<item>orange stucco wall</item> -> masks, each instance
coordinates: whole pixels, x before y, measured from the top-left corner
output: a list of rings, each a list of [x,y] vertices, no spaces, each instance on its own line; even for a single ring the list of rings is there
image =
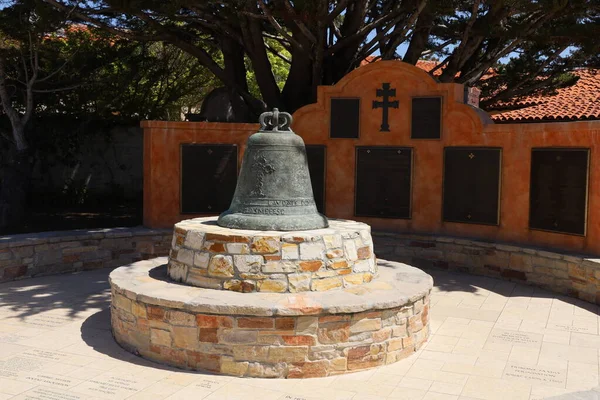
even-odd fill
[[[326,213],[329,217],[357,219],[371,224],[374,229],[462,236],[549,247],[600,255],[600,126],[600,121],[540,124],[512,124],[494,125],[484,113],[463,103],[463,86],[456,84],[440,84],[419,68],[397,61],[385,61],[371,64],[353,71],[334,86],[319,87],[317,103],[303,107],[294,114],[293,130],[308,144],[327,145],[326,176]],[[179,214],[180,172],[179,148],[181,143],[231,143],[240,145],[240,163],[247,137],[258,129],[258,125],[145,121],[142,125],[144,130],[144,224],[151,228],[169,227],[176,222],[193,216]],[[585,236],[580,236],[540,231],[529,229],[529,188],[531,151],[532,147],[590,147],[590,165],[587,231]],[[481,146],[502,148],[500,224],[496,226],[442,222],[442,203],[443,149],[448,146]],[[406,219],[354,218],[355,146],[412,146],[414,156],[412,194],[412,218]],[[428,140],[410,139],[411,99],[415,96],[442,96],[442,139]],[[360,97],[360,139],[329,139],[329,106],[331,97]],[[372,110],[372,100],[382,100],[374,95],[383,82],[390,82],[400,106],[389,111],[390,132],[380,132],[381,109]]]

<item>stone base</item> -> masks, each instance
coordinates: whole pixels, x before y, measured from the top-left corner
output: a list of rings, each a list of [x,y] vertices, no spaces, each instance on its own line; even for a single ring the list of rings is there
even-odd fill
[[[337,291],[292,293],[242,293],[185,286],[170,281],[166,274],[166,257],[136,263],[116,269],[110,275],[112,294],[111,320],[114,337],[123,348],[153,361],[187,369],[207,371],[236,376],[270,378],[296,378],[321,377],[357,371],[392,363],[409,356],[427,340],[429,333],[429,296],[433,283],[432,278],[421,270],[396,262],[378,261],[380,278],[364,285],[345,288]]]
[[[282,292],[327,291],[370,282],[377,273],[377,268],[369,225],[360,222],[332,219],[328,228],[293,232],[241,230],[222,227],[216,224],[217,217],[205,217],[181,221],[175,225],[172,246],[168,266],[168,273],[171,279],[194,286],[242,292]]]

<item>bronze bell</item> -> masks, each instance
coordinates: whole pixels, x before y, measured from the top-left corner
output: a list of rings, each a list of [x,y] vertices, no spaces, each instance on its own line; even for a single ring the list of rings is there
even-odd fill
[[[249,137],[234,195],[229,209],[220,215],[217,222],[220,226],[239,229],[288,231],[316,229],[328,227],[328,219],[317,211],[310,179],[304,141],[290,129],[292,118],[289,113],[279,112],[276,108],[271,112],[267,112],[260,115],[259,121],[261,126],[260,131]]]

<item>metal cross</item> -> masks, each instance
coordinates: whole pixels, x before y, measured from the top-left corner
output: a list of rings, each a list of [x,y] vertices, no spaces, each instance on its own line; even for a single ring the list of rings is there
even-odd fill
[[[390,88],[390,83],[382,83],[382,89],[376,89],[376,97],[382,97],[383,101],[378,101],[374,100],[372,104],[372,109],[382,108],[382,121],[380,129],[380,132],[389,132],[388,113],[389,107],[398,109],[399,105],[398,100],[390,101],[390,97],[396,97],[396,89]]]
[[[471,152],[468,156],[471,160],[475,158],[475,155],[472,153]]]

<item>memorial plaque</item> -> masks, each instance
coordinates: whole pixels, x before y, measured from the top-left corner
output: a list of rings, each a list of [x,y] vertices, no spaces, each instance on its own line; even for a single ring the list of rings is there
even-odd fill
[[[325,214],[325,183],[326,161],[326,146],[322,145],[306,145],[307,159],[312,188],[316,205],[319,212]]]
[[[517,331],[499,329],[495,329],[490,334],[487,342],[489,343],[504,344],[517,345],[525,347],[540,348],[542,343],[543,335],[541,334]]]
[[[359,138],[360,126],[360,99],[356,98],[331,98],[330,107],[330,138]]]
[[[524,365],[513,363],[508,363],[503,374],[503,378],[526,381],[534,384],[554,386],[564,388],[567,377],[567,370],[559,368],[542,366]]]
[[[471,148],[447,147],[444,153],[443,209],[443,221],[495,225],[499,224],[499,204],[501,164],[501,148]]]
[[[413,139],[441,139],[441,131],[442,97],[417,97],[412,99],[411,137]]]
[[[356,154],[355,214],[357,216],[365,216],[387,218],[397,218],[408,219],[411,215],[412,160],[412,149],[397,147],[357,147]]]
[[[589,149],[577,149],[539,148],[532,150],[530,192],[530,228],[558,232],[581,235],[585,235],[586,227],[588,180],[589,158]]]
[[[237,168],[238,154],[236,145],[222,144],[182,144],[181,149],[181,213],[199,213],[218,214],[228,209],[235,190],[237,179]]]

